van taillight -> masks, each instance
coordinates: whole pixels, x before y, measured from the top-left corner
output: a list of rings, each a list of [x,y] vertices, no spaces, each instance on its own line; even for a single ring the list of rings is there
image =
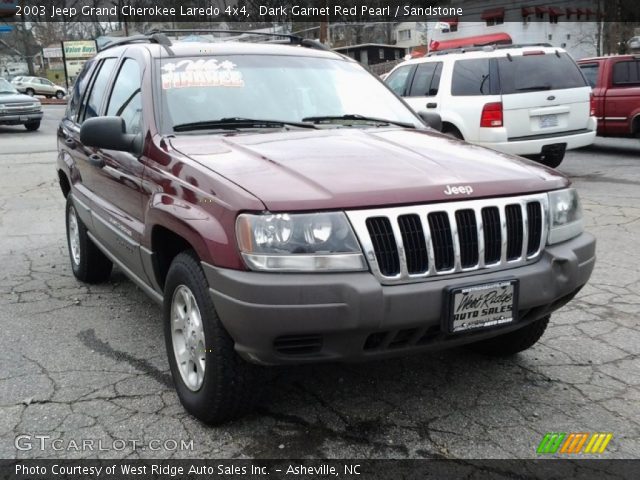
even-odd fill
[[[503,127],[503,107],[501,102],[496,102],[494,103],[488,103],[484,105],[481,116],[480,127]]]
[[[596,105],[595,98],[593,93],[591,93],[590,96],[590,116],[595,116],[596,114]]]

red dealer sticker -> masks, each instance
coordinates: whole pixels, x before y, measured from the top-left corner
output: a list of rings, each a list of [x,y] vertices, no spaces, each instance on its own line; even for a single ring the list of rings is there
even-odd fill
[[[227,60],[220,62],[214,59],[205,60],[201,59],[199,60],[184,60],[176,62],[166,63],[161,67],[163,72],[161,76],[163,89],[198,87],[244,87],[244,82],[242,73],[236,69],[237,65],[232,62]]]

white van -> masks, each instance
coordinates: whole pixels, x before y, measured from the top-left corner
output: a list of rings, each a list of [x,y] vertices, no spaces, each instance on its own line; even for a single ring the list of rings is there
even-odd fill
[[[574,149],[592,144],[597,132],[590,87],[573,59],[563,49],[544,46],[523,46],[480,47],[432,53],[427,57],[406,61],[395,67],[385,79],[387,85],[416,111],[432,111],[440,114],[443,124],[443,131],[458,138],[503,152],[526,156],[556,168],[561,162],[567,149]]]

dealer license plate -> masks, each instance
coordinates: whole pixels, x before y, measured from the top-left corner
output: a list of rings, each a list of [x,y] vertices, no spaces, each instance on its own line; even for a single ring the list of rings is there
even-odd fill
[[[497,326],[514,322],[517,309],[517,280],[506,280],[493,283],[450,289],[449,331],[453,333]]]
[[[552,115],[543,115],[539,117],[539,122],[540,128],[549,128],[558,126],[558,116],[554,114],[550,114]]]

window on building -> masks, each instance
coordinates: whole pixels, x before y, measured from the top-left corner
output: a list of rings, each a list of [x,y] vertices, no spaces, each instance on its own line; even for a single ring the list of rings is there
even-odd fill
[[[550,42],[553,38],[553,35],[552,34],[548,34],[548,39]]]
[[[566,37],[567,40],[570,40],[571,39],[571,35],[569,34],[567,34]]]
[[[379,59],[384,60],[385,58],[385,53],[384,49],[380,48],[378,50]]]
[[[411,30],[409,29],[404,29],[406,30],[402,30],[398,31],[398,41],[407,41],[411,39]]]
[[[501,25],[504,23],[504,18],[502,17],[497,17],[495,18],[487,19],[486,22],[486,26],[490,26]]]

